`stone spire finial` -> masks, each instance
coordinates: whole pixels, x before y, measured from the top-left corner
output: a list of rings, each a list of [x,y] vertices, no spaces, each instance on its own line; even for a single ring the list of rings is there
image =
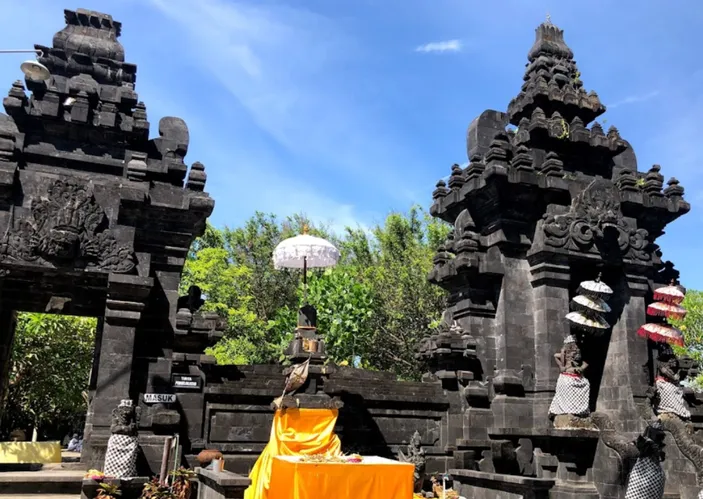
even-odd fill
[[[536,28],[536,39],[531,49],[528,54],[528,60],[531,62],[535,60],[541,55],[549,55],[571,60],[573,59],[573,53],[564,41],[563,30],[560,29],[551,22],[551,16],[548,15],[547,20]]]

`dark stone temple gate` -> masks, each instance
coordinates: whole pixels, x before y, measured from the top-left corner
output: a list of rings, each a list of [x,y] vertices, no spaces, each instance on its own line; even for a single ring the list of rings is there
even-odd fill
[[[422,382],[400,382],[390,374],[330,365],[319,366],[300,391],[308,400],[333,401],[341,406],[337,429],[345,451],[393,457],[417,432],[427,460],[426,473],[449,471],[463,495],[478,498],[622,498],[634,454],[631,443],[653,415],[646,396],[656,373],[657,354],[650,343],[636,335],[656,288],[679,276],[654,243],[667,225],[690,209],[675,178],[665,184],[658,165],[639,173],[633,149],[612,126],[606,133],[594,120],[606,110],[594,92],[586,93],[562,32],[549,22],[539,26],[522,87],[505,112],[485,111],[470,125],[467,139],[468,167],[454,166],[448,184],[438,183],[430,213],[455,227],[435,258],[430,280],[449,291],[449,305],[440,328],[418,346],[418,359],[428,368]],[[136,67],[126,62],[118,37],[122,26],[106,14],[80,10],[66,12],[66,27],[55,35],[52,47],[37,46],[52,78],[39,82],[16,82],[3,102],[7,115],[0,114],[0,383],[5,386],[16,311],[48,312],[99,317],[83,462],[86,467],[101,467],[110,428],[110,413],[120,399],[130,398],[140,404],[140,474],[157,474],[165,435],[179,434],[185,463],[206,447],[222,450],[228,470],[246,473],[268,441],[273,414],[270,403],[283,389],[282,365],[219,366],[203,351],[221,337],[224,325],[219,317],[199,310],[203,302],[198,293],[177,296],[185,256],[194,238],[202,233],[215,202],[203,191],[206,178],[202,164],[185,165],[189,139],[186,123],[175,117],[160,120],[158,138],[150,139],[146,108],[135,93]],[[553,358],[570,329],[564,318],[580,282],[599,274],[614,290],[608,320],[613,327],[582,351],[590,366],[591,408],[597,428],[555,429],[547,416],[559,373]],[[667,426],[667,497],[693,499],[703,483],[703,448],[698,437]],[[703,428],[703,398],[688,394],[694,431]],[[146,398],[144,394],[176,394],[175,404]]]
[[[65,12],[66,27],[54,36],[52,47],[36,46],[42,53],[40,60],[51,72],[50,80],[39,82],[27,80],[28,99],[22,81],[15,82],[3,103],[7,115],[0,114],[0,364],[0,380],[5,387],[16,311],[50,312],[99,317],[95,360],[90,382],[91,405],[87,420],[84,460],[97,463],[109,437],[110,413],[122,398],[138,399],[141,393],[165,389],[156,385],[161,376],[168,387],[170,376],[184,361],[178,338],[187,338],[192,331],[189,323],[181,330],[175,326],[180,276],[188,249],[194,238],[202,233],[215,202],[203,191],[206,178],[202,164],[194,163],[189,170],[184,161],[189,141],[188,126],[178,118],[163,118],[159,124],[159,137],[150,141],[146,109],[135,91],[136,66],[125,61],[124,49],[117,40],[122,26],[108,15],[80,10]],[[151,406],[143,419],[145,454],[150,457],[150,442],[159,447],[156,423],[179,420],[167,411]]]

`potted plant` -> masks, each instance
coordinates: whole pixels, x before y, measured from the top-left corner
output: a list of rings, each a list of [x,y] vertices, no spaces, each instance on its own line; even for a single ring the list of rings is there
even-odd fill
[[[158,477],[154,477],[150,482],[145,483],[140,498],[143,499],[172,499],[175,497],[167,484],[161,482]]]
[[[89,469],[84,478],[100,482],[101,481],[105,478],[105,476],[103,472],[99,470],[93,469]]]
[[[183,467],[181,467],[171,473],[173,478],[172,489],[173,494],[176,499],[190,499],[192,492],[192,485],[191,480],[195,477],[195,473],[193,470]]]
[[[118,485],[111,483],[101,482],[98,488],[97,499],[116,499],[120,497],[122,493]]]

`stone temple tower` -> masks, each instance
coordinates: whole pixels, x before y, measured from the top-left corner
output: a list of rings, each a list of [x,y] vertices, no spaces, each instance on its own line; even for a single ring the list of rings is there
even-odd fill
[[[478,361],[469,377],[455,453],[466,467],[555,481],[557,497],[616,497],[622,486],[622,470],[596,430],[555,430],[547,415],[559,373],[553,358],[571,329],[565,318],[579,283],[599,275],[614,290],[608,322],[613,326],[602,336],[591,338],[581,347],[589,368],[591,410],[609,416],[613,430],[632,437],[645,428],[646,392],[653,380],[653,345],[635,334],[646,321],[646,307],[652,300],[652,290],[679,276],[669,262],[664,263],[656,241],[668,224],[691,209],[676,178],[665,183],[658,164],[639,172],[633,149],[613,125],[607,131],[595,120],[607,110],[594,91],[587,92],[562,30],[548,21],[538,27],[520,90],[504,112],[486,110],[470,124],[467,139],[468,167],[453,166],[448,182],[439,181],[433,195],[432,214],[455,227],[436,255],[430,280],[450,292],[446,318],[456,322],[476,343]],[[498,450],[503,444],[521,449],[517,456],[527,456],[514,469]]]

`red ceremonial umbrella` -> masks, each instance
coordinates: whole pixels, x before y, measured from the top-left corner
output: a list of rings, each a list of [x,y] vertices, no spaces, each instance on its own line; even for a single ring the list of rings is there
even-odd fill
[[[640,329],[636,332],[642,337],[650,339],[657,342],[665,342],[673,345],[684,346],[684,341],[683,334],[677,329],[673,327],[661,324],[648,323],[640,327]]]
[[[653,316],[659,316],[676,319],[680,320],[684,318],[687,312],[683,307],[672,303],[658,302],[654,302],[647,307],[647,314]]]
[[[685,296],[684,292],[677,286],[672,282],[672,284],[668,286],[661,287],[655,290],[654,291],[654,300],[668,303],[679,304],[684,300]]]

